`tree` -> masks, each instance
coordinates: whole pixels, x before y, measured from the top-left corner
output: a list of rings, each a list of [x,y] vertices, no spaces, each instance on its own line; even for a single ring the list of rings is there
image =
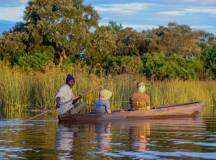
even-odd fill
[[[11,64],[15,64],[18,61],[19,57],[26,53],[26,44],[25,46],[24,42],[28,37],[28,35],[24,33],[20,32],[8,32],[7,34],[6,32],[3,38],[0,38],[0,55],[1,59],[11,62]]]
[[[117,40],[117,44],[118,50],[117,54],[121,56],[135,55],[139,55],[139,51],[137,45],[137,41],[139,33],[135,31],[131,28],[127,28],[120,30],[117,34],[118,39]]]
[[[210,33],[200,30],[201,31],[197,31],[197,33],[199,37],[199,45],[202,49],[203,50],[215,44],[216,44],[216,38],[214,34]]]
[[[82,0],[51,0],[53,1],[47,0],[34,0],[29,3],[29,5],[26,9],[24,18],[29,25],[27,27],[30,32],[36,28],[36,32],[42,37],[42,44],[49,45],[53,46],[56,52],[56,56],[57,60],[61,60],[69,56],[74,56],[75,54],[79,54],[82,49],[85,48],[89,41],[90,31],[91,27],[96,27],[99,17],[96,11],[89,5],[84,5]]]
[[[148,49],[152,52],[161,52],[168,56],[176,53],[184,55],[185,57],[197,55],[201,53],[201,49],[198,44],[199,40],[199,35],[190,28],[190,26],[184,25],[178,25],[174,23],[169,23],[167,27],[161,26],[159,28],[155,29],[152,30],[151,41],[150,48]]]
[[[139,32],[134,31],[132,28],[127,28],[123,29],[120,29],[117,33],[117,46],[118,50],[117,54],[121,56],[128,56],[128,55],[132,56],[136,55],[137,56],[141,56],[148,52],[151,53],[151,52],[157,50],[152,48],[154,48],[153,43],[155,42],[153,41],[152,40],[152,33],[151,31]]]
[[[142,57],[144,69],[144,74],[150,79],[164,80],[167,79],[198,79],[200,76],[201,71],[202,73],[203,67],[202,62],[197,58],[189,58],[187,59],[182,56],[184,55],[174,54],[168,57],[161,53],[156,53],[152,54],[148,53]]]
[[[108,26],[113,33],[117,33],[118,32],[123,28],[121,24],[119,25],[115,22],[114,21],[110,21]]]
[[[73,58],[82,50],[88,46],[90,41],[91,31],[90,31],[92,27],[97,27],[99,17],[96,11],[89,5],[84,5],[82,0],[31,0],[25,10],[24,19],[25,21],[16,25],[10,32],[5,35],[1,41],[0,47],[1,53],[5,54],[14,55],[16,51],[10,45],[16,44],[15,46],[19,45],[18,50],[25,50],[25,56],[39,53],[48,54],[55,54],[49,57],[54,57],[56,63],[61,62],[68,57]],[[12,40],[15,36],[17,39],[11,41],[9,45],[6,43],[8,39]],[[24,41],[22,37],[24,34],[26,38]],[[10,50],[6,48],[12,48]]]
[[[118,74],[127,73],[141,73],[143,69],[143,64],[141,58],[137,56],[112,56],[108,58],[104,67],[106,71],[106,73]]]
[[[203,58],[205,68],[207,72],[211,75],[212,74],[215,78],[216,76],[216,44],[213,45],[205,49],[202,54],[202,60]]]
[[[99,64],[102,66],[103,66],[103,64],[107,59],[110,56],[114,55],[116,52],[116,35],[108,29],[110,28],[106,26],[100,26],[102,27],[98,27],[95,32],[92,36],[91,38],[91,42],[89,44],[85,53],[84,52],[84,57],[88,65],[89,64],[92,66]]]

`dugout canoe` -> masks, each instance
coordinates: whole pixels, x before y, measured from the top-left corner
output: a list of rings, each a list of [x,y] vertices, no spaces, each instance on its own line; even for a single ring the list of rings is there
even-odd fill
[[[160,119],[179,118],[196,117],[202,110],[202,109],[205,105],[205,101],[198,101],[196,102],[192,102],[179,104],[167,105],[163,105],[152,107],[152,109],[148,111],[122,111],[114,112],[110,114],[96,114],[92,113],[84,114],[64,115],[66,116],[59,117],[59,122],[62,123],[84,122],[91,122],[112,121],[116,121],[132,119]]]

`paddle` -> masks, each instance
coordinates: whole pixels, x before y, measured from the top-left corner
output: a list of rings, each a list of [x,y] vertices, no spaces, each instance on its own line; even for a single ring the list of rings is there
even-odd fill
[[[65,105],[69,103],[75,104],[78,100],[94,91],[99,89],[105,86],[106,84],[107,83],[103,84],[97,87],[86,92],[85,92],[79,96],[74,99],[71,99],[67,101],[60,105]],[[30,118],[24,121],[29,121],[39,117],[47,113],[48,111],[49,110],[45,111]]]
[[[49,111],[47,110],[43,112],[32,117],[26,120],[24,120],[25,122],[30,121],[43,115],[47,113]]]
[[[75,104],[78,100],[94,91],[104,86],[105,84],[99,86],[98,87],[83,93],[84,94],[82,94],[74,99],[71,99],[67,101],[60,105],[65,105],[69,103]],[[22,121],[25,122],[33,120],[47,113],[49,111],[47,110],[30,118],[25,120]]]

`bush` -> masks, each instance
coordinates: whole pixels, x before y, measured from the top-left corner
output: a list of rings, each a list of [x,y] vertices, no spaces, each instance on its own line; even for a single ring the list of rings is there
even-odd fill
[[[107,73],[119,74],[124,73],[137,73],[142,72],[143,67],[142,60],[137,56],[112,56],[114,57],[109,57],[104,67]]]
[[[41,71],[45,69],[43,68],[51,62],[50,60],[50,56],[44,53],[36,53],[32,55],[25,55],[19,58],[18,63],[19,66],[27,70],[31,70],[32,69],[36,71]]]
[[[209,77],[210,76],[212,75],[215,79],[216,75],[216,44],[213,45],[205,49],[202,54],[202,60],[203,60],[206,71],[207,72],[209,73]]]
[[[175,54],[171,56],[167,57],[164,54],[160,53],[151,54],[147,53],[149,54],[145,54],[142,58],[144,68],[143,71],[147,78],[152,79],[160,80],[173,79],[195,79],[199,78],[200,74],[203,69],[203,66],[201,61],[197,58],[190,58],[186,59],[181,55],[177,55]]]

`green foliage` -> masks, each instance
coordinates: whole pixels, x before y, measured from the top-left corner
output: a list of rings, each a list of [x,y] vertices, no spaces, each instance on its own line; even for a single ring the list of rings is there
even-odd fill
[[[165,56],[162,54],[146,54],[142,57],[144,68],[144,74],[149,78],[153,78],[153,80],[156,76],[158,80],[160,75],[160,73],[159,72],[162,66],[163,67],[165,63]]]
[[[111,110],[118,110],[128,106],[128,101],[130,96],[136,89],[136,81],[145,81],[145,77],[139,74],[125,74],[114,76],[103,76],[99,77],[93,74],[89,74],[87,67],[74,65],[63,69],[57,66],[49,69],[46,73],[34,72],[26,72],[16,67],[12,68],[4,63],[0,63],[0,100],[1,110],[10,117],[13,118],[24,112],[25,109],[36,109],[40,110],[47,109],[51,109],[55,110],[54,98],[60,86],[65,83],[65,78],[68,73],[73,73],[77,82],[73,88],[74,94],[83,94],[82,101],[92,105],[98,97],[98,93],[102,87],[109,88],[113,93],[111,100]],[[205,107],[203,113],[213,114],[213,112],[216,100],[216,81],[184,81],[174,80],[176,81],[162,82],[156,82],[151,86],[147,85],[147,90],[150,95],[152,95],[152,105],[169,104],[180,103],[192,101],[203,100],[207,102],[208,106]],[[146,81],[147,84],[151,83]]]
[[[83,0],[31,0],[26,8],[24,16],[24,22],[16,24],[10,32],[6,32],[0,39],[0,60],[7,61],[14,65],[18,65],[25,69],[42,70],[51,62],[64,68],[72,63],[78,64],[83,66],[87,65],[92,70],[96,70],[103,74],[104,68],[107,73],[115,73],[113,74],[143,72],[149,78],[162,80],[169,79],[186,79],[209,78],[216,77],[215,35],[201,31],[193,31],[190,26],[184,25],[178,25],[175,23],[170,23],[166,26],[161,26],[154,29],[141,32],[137,32],[132,28],[124,28],[111,20],[108,26],[98,26],[98,22],[99,16],[92,6],[83,4]],[[207,74],[204,74],[204,67],[207,72]],[[202,56],[199,54],[204,50]]]
[[[161,26],[158,28],[152,30],[150,36],[151,42],[149,46],[150,51],[157,52],[161,52],[168,56],[179,53],[185,56],[185,57],[190,56],[199,55],[201,51],[201,49],[198,44],[199,36],[201,35],[194,31],[192,31],[191,27],[186,25],[178,25],[175,23],[169,23],[167,27],[165,26]]]
[[[207,33],[198,32],[194,31],[189,27],[191,26],[183,25],[178,25],[174,23],[169,23],[168,26],[161,26],[155,29],[145,31],[141,32],[137,32],[131,28],[120,29],[117,33],[117,46],[118,50],[117,54],[122,56],[129,55],[136,55],[141,56],[145,53],[149,53],[160,52],[164,53],[167,57],[173,54],[180,54],[184,56],[185,57],[190,57],[199,55],[201,52],[201,46],[199,42],[205,38],[206,34]]]
[[[139,51],[137,43],[139,43],[138,39],[139,33],[135,31],[131,28],[127,28],[120,30],[117,34],[117,46],[118,50],[117,54],[121,56],[135,55],[139,55]]]
[[[207,72],[211,72],[208,74],[213,74],[214,77],[216,77],[216,44],[213,45],[205,49],[202,54],[202,58],[204,62],[205,68]]]
[[[97,21],[99,17],[96,11],[92,7],[88,5],[84,5],[82,0],[60,0],[62,1],[55,0],[49,1],[51,0],[35,0],[30,2],[26,9],[25,14],[25,19],[29,24],[26,28],[32,33],[36,33],[31,35],[35,40],[35,42],[41,41],[42,44],[48,45],[52,45],[56,52],[55,58],[57,63],[62,61],[73,55],[80,53],[81,49],[86,47],[90,39],[89,39],[91,35],[90,30],[91,27],[97,27]]]
[[[102,26],[97,28],[91,39],[91,42],[88,47],[85,53],[84,52],[84,57],[86,61],[86,63],[91,65],[92,66],[99,64],[103,65],[103,64],[107,59],[110,56],[114,55],[116,51],[116,38],[115,34],[110,31],[108,27],[104,26]]]
[[[207,48],[212,45],[216,42],[216,36],[215,38],[214,34],[203,31],[198,31],[197,33],[199,37],[198,45],[202,48],[202,50]]]
[[[27,70],[31,70],[32,69],[38,71],[42,71],[46,66],[46,65],[50,63],[50,59],[51,59],[48,54],[47,56],[45,53],[36,53],[32,55],[25,55],[19,58],[18,63],[19,66]]]
[[[27,37],[28,36],[24,33],[16,32],[9,32],[5,34],[3,38],[0,38],[0,56],[2,60],[9,61],[11,64],[15,64],[17,61],[18,57],[23,56],[21,55],[25,53],[26,45],[23,43]]]
[[[141,61],[140,57],[134,56],[112,56],[111,58],[110,56],[106,63],[104,67],[105,67],[106,72],[115,74],[128,73],[138,73],[142,72],[143,67],[142,60]]]
[[[74,55],[79,54],[81,50],[89,45],[91,35],[90,29],[93,27],[97,27],[97,22],[99,17],[96,11],[89,5],[84,5],[82,0],[40,0],[31,0],[26,8],[24,16],[25,22],[16,25],[11,32],[6,33],[0,41],[0,47],[1,57],[10,61],[14,61],[14,57],[18,57],[22,54],[28,54],[33,55],[37,52],[44,52],[42,48],[53,48],[55,52],[50,52],[53,54],[55,63],[60,63],[69,57],[74,57]]]
[[[142,57],[144,68],[144,74],[150,79],[156,79],[160,80],[171,79],[195,79],[199,78],[199,73],[202,72],[203,68],[202,62],[198,59],[195,58],[187,59],[180,55],[174,55],[167,57],[163,54],[159,53],[154,53],[156,54],[146,54]]]
[[[123,29],[122,25],[121,24],[119,25],[115,22],[114,21],[110,21],[108,26],[111,32],[116,33],[120,31],[122,29]]]

